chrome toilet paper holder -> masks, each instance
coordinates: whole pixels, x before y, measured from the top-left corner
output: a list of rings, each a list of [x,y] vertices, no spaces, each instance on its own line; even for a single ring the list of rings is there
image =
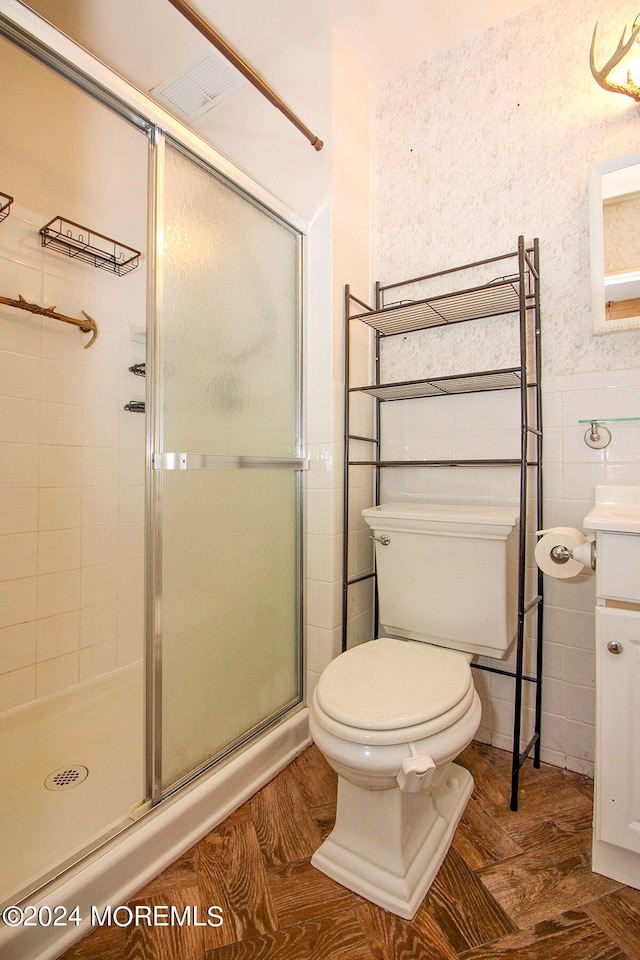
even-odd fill
[[[550,549],[550,556],[553,561],[558,564],[565,564],[571,559],[575,559],[580,562],[584,562],[582,558],[574,556],[574,549],[570,549],[563,545],[559,544]],[[595,540],[588,540],[586,544],[581,546],[585,547],[589,544],[589,562],[591,569],[595,571],[596,567],[596,547]]]

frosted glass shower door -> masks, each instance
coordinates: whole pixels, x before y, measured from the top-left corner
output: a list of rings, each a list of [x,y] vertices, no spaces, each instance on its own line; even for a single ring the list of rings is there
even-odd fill
[[[300,700],[300,569],[299,310],[300,234],[278,218],[169,143],[165,149],[161,308],[157,347],[155,494],[161,528],[156,537],[160,559],[155,615],[157,666],[155,763],[161,796]]]

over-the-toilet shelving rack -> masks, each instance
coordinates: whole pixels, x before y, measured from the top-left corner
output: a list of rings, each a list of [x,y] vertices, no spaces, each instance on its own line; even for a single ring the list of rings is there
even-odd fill
[[[533,766],[540,767],[543,610],[543,578],[538,569],[535,597],[526,597],[527,541],[535,531],[543,528],[542,503],[542,442],[539,242],[536,238],[529,247],[520,235],[516,250],[499,256],[388,285],[375,284],[375,306],[369,306],[345,287],[345,429],[343,539],[343,650],[347,645],[349,589],[354,585],[376,577],[375,569],[355,576],[349,576],[349,511],[350,471],[355,467],[374,467],[374,502],[380,503],[380,472],[386,468],[506,466],[519,470],[518,618],[514,670],[486,664],[472,664],[475,668],[513,678],[515,688],[511,780],[511,810],[517,810],[520,769],[533,750]],[[520,394],[520,456],[505,459],[381,460],[381,404],[385,402],[497,390],[517,390]],[[381,339],[490,318],[503,316],[516,331],[519,362],[512,367],[417,380],[381,382]],[[479,268],[486,271],[493,263],[508,271],[495,280],[422,299],[389,303],[402,287],[419,285],[451,274],[453,288]],[[365,323],[373,329],[375,382],[367,385],[351,386],[351,337],[354,323]],[[364,393],[374,398],[373,437],[351,433],[351,397]],[[520,750],[523,721],[523,683],[532,683],[535,689],[534,733],[524,749]],[[537,617],[535,669],[526,674],[524,661],[527,620],[534,612]],[[351,457],[352,442],[369,444],[373,454],[369,460]],[[528,498],[535,497],[535,509],[527,511]],[[378,625],[377,601],[374,617]]]

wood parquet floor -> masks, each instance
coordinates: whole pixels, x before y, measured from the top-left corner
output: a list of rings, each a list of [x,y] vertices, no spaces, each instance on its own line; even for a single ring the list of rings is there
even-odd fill
[[[316,748],[312,746],[267,786],[130,900],[128,905],[198,906],[201,919],[210,905],[221,905],[225,922],[220,926],[114,927],[97,929],[63,956],[68,960],[375,960],[640,960],[640,892],[590,872],[592,781],[546,764],[536,771],[529,761],[522,772],[520,811],[509,810],[510,754],[473,742],[458,760],[475,776],[475,790],[444,863],[413,922],[404,921],[371,904],[321,874],[310,865],[310,857],[331,828],[335,814],[336,778]]]

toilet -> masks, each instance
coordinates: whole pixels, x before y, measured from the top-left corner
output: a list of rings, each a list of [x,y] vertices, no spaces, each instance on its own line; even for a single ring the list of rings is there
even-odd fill
[[[446,854],[474,785],[470,772],[452,762],[474,737],[481,720],[480,700],[474,686],[470,662],[474,655],[504,658],[517,631],[519,513],[516,507],[389,503],[362,511],[375,542],[379,613],[384,635],[349,649],[330,663],[318,680],[310,709],[311,737],[339,777],[335,828],[312,857],[312,865],[339,883],[404,919],[413,919]]]

